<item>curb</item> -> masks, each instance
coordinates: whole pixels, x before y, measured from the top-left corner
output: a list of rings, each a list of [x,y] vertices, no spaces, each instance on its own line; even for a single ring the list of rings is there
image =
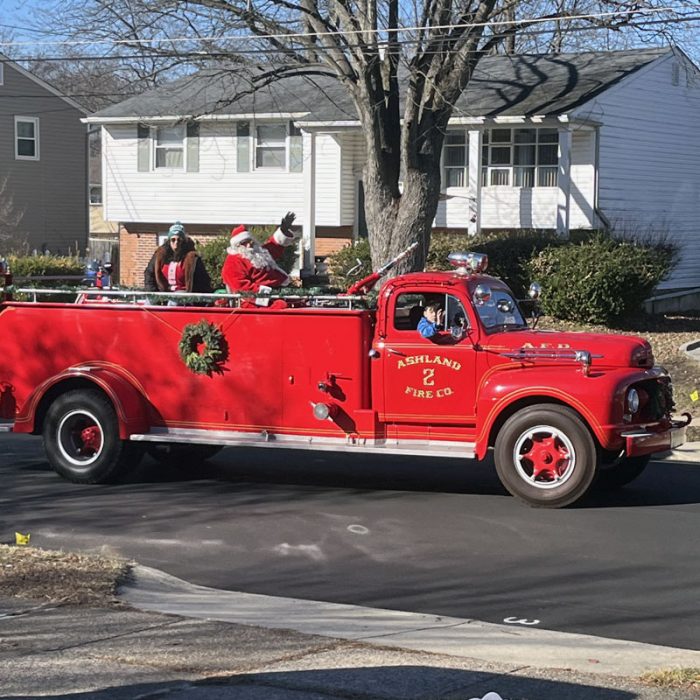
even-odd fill
[[[194,585],[158,570],[138,565],[133,568],[133,580],[119,592],[123,600],[138,609],[172,615],[225,622],[277,630],[291,630],[304,634],[343,639],[368,645],[447,655],[498,664],[507,660],[511,664],[548,669],[567,669],[591,673],[635,678],[645,672],[676,666],[700,668],[700,651],[512,625],[495,624],[475,620],[298,599],[220,590]]]

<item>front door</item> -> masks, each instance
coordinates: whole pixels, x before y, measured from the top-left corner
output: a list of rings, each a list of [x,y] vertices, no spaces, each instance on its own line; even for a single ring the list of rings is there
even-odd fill
[[[383,364],[384,408],[381,418],[388,423],[438,424],[469,426],[475,425],[475,388],[476,353],[467,331],[471,322],[462,300],[452,294],[434,294],[406,291],[396,295],[390,302],[383,348],[379,349]],[[433,337],[424,337],[417,327],[424,316],[431,317],[436,306],[440,310],[438,331]],[[457,338],[449,331],[454,328],[462,328],[462,338]],[[425,311],[432,306],[433,311]]]

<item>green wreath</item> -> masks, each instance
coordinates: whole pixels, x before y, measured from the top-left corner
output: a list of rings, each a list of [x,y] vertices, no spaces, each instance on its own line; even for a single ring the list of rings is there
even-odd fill
[[[194,373],[210,376],[214,373],[222,373],[221,365],[228,359],[228,345],[221,329],[216,325],[202,319],[199,323],[185,325],[179,344],[179,353],[186,366]]]

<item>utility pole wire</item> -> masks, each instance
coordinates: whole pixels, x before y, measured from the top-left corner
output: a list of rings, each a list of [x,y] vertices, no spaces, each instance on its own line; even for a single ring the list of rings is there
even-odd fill
[[[264,34],[254,36],[246,35],[191,37],[156,38],[148,39],[81,40],[4,42],[0,41],[0,47],[43,46],[123,45],[157,44],[181,42],[230,41],[246,41],[304,39],[352,35],[375,34],[397,34],[405,32],[424,31],[426,27],[412,26],[391,28],[316,32]],[[434,25],[427,28],[431,31],[456,30],[480,28],[528,25],[568,20],[612,18],[623,16],[668,13],[678,14],[677,10],[671,6],[661,8],[643,8],[621,11],[572,15],[566,14],[544,17],[452,24]]]

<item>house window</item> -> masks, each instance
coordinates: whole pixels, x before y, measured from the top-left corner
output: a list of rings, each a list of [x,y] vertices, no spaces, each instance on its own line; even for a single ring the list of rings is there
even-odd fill
[[[255,164],[256,169],[273,169],[282,170],[287,167],[286,149],[287,137],[287,124],[256,125]]]
[[[101,185],[89,185],[89,203],[92,205],[98,205],[102,204],[102,189]]]
[[[15,117],[15,158],[21,160],[39,160],[39,119],[32,117]]]
[[[184,125],[177,125],[179,126],[157,127],[154,143],[155,145],[155,168],[183,169],[184,163],[184,147],[185,129]]]
[[[482,158],[482,186],[508,186],[528,188],[537,187],[556,187],[558,167],[558,129],[534,128],[525,128],[505,129],[497,128],[484,131]]]
[[[468,146],[466,132],[462,130],[460,131],[448,131],[445,136],[445,140],[443,148],[443,182],[445,187],[467,187],[468,183]]]

